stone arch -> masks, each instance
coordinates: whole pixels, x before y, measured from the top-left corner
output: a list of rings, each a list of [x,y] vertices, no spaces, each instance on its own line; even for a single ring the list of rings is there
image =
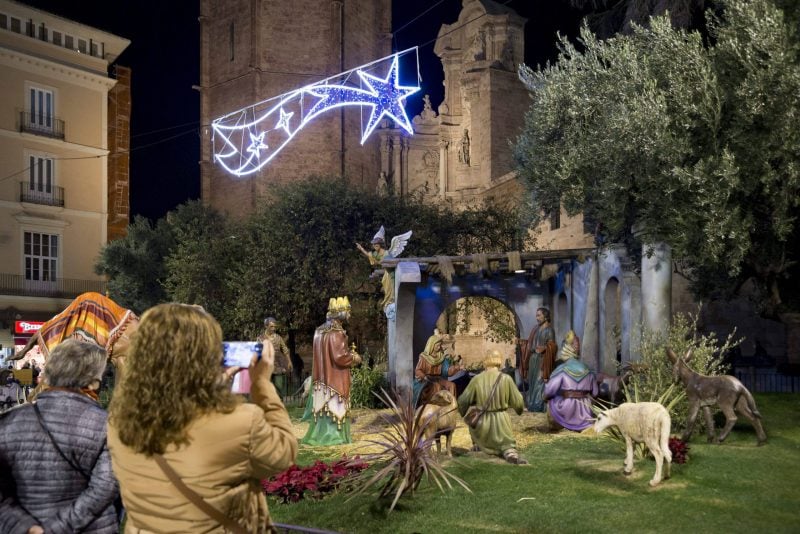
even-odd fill
[[[517,337],[527,338],[535,323],[536,308],[543,306],[552,309],[552,296],[550,284],[539,280],[527,273],[496,273],[488,276],[478,273],[454,275],[451,282],[445,282],[438,277],[421,272],[418,264],[414,262],[399,262],[396,271],[396,310],[394,320],[389,320],[389,382],[400,391],[410,390],[415,359],[422,350],[441,313],[452,303],[465,296],[490,297],[503,303],[513,314],[517,331]]]

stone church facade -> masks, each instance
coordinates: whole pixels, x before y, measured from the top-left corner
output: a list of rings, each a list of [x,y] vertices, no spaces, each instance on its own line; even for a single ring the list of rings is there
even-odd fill
[[[409,138],[396,128],[384,128],[380,133],[381,171],[378,188],[390,188],[398,194],[420,194],[434,202],[446,201],[456,207],[475,202],[515,200],[523,193],[513,174],[514,165],[508,143],[517,135],[523,124],[523,110],[529,106],[529,94],[516,75],[516,66],[524,60],[524,20],[511,9],[491,1],[473,0],[465,2],[457,21],[441,26],[434,50],[443,65],[445,97],[436,109],[426,94],[422,113],[413,119],[415,135]]]

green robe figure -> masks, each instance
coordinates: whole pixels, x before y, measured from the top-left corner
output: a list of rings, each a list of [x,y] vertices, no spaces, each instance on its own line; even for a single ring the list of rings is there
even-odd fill
[[[288,394],[288,390],[289,378],[293,369],[289,349],[282,337],[276,332],[277,320],[272,317],[267,317],[264,321],[264,330],[257,340],[263,343],[271,343],[275,351],[275,363],[272,377],[272,381],[282,398]]]
[[[488,407],[475,429],[470,428],[470,433],[473,443],[482,451],[489,454],[502,456],[508,463],[519,464],[527,464],[526,460],[522,459],[518,454],[510,416],[507,411],[510,407],[519,415],[523,413],[524,400],[511,377],[500,371],[503,356],[494,349],[484,360],[484,371],[472,379],[466,389],[458,398],[458,411],[463,418],[471,405],[483,409],[495,384],[499,380],[496,389],[488,402]]]
[[[313,418],[306,433],[301,442],[309,445],[322,446],[343,444],[352,442],[350,431],[350,391],[351,381],[350,368],[361,363],[361,357],[348,344],[347,335],[341,323],[350,317],[350,305],[347,297],[331,298],[326,322],[315,331],[313,342],[313,355],[312,382],[310,394]]]

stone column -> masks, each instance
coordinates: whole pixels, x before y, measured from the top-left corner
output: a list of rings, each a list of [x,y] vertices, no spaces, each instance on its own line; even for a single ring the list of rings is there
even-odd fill
[[[447,151],[449,143],[447,140],[443,139],[439,141],[440,156],[439,161],[439,174],[438,178],[439,182],[439,191],[442,198],[446,197],[447,175],[448,168],[447,163],[447,158],[448,156]]]
[[[399,134],[395,134],[392,139],[393,174],[394,192],[397,195],[404,195],[408,192],[403,189],[404,182],[402,178],[401,153],[401,139]]]
[[[641,289],[643,327],[651,331],[666,332],[671,322],[671,294],[672,272],[671,249],[666,243],[656,243],[654,244],[644,244],[642,252]]]

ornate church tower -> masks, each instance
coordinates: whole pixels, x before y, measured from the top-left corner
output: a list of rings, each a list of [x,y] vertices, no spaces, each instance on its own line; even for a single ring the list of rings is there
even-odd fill
[[[377,137],[360,144],[362,118],[357,110],[344,108],[322,115],[266,166],[250,176],[238,177],[229,174],[213,162],[211,120],[391,54],[391,0],[200,0],[201,50],[201,85],[197,88],[201,93],[201,193],[203,202],[232,215],[249,213],[254,209],[258,198],[266,193],[271,185],[316,175],[344,176],[352,182],[374,188],[380,172],[380,155]]]
[[[523,190],[515,178],[514,167],[509,141],[517,138],[524,121],[524,111],[531,105],[528,92],[517,76],[517,66],[524,61],[524,27],[526,20],[511,9],[491,0],[463,0],[463,7],[456,22],[442,25],[433,50],[443,63],[445,91],[444,100],[438,106],[438,112],[427,97],[421,114],[414,118],[415,137],[405,139],[396,128],[382,131],[382,171],[396,191],[402,194],[421,193],[432,202],[447,201],[456,206],[485,201],[499,202],[519,200]]]

